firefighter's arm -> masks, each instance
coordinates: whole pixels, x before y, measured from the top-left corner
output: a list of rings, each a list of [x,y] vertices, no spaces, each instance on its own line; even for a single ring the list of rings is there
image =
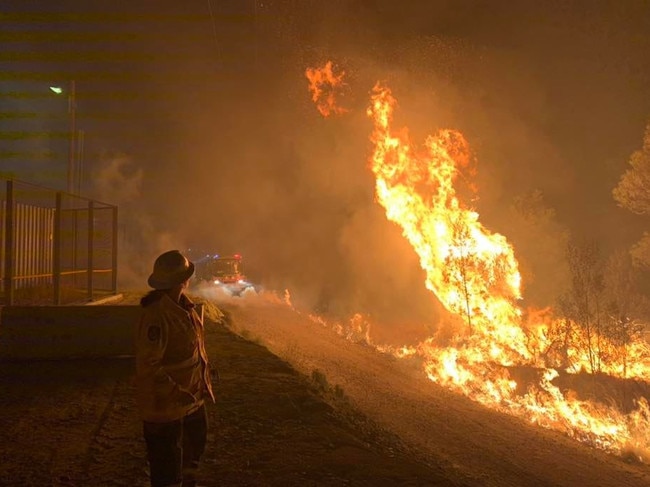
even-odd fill
[[[139,326],[136,347],[136,369],[139,376],[153,386],[153,392],[163,400],[172,399],[180,403],[189,403],[195,400],[193,395],[179,386],[166,371],[161,362],[168,344],[168,332],[166,323],[142,321]]]

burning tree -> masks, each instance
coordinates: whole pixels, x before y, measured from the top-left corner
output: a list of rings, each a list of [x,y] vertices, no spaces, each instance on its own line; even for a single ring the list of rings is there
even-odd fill
[[[450,222],[451,234],[451,238],[453,245],[457,250],[457,255],[453,256],[448,256],[445,263],[447,282],[452,286],[457,286],[461,291],[465,307],[466,317],[469,331],[471,334],[472,328],[472,315],[470,286],[468,281],[471,270],[470,267],[476,267],[477,261],[472,253],[469,230],[466,223],[461,218]]]

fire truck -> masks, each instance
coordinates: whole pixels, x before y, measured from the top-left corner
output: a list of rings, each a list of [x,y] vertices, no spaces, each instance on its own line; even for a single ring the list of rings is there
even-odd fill
[[[238,295],[246,289],[254,286],[247,281],[243,271],[242,256],[238,254],[224,256],[218,255],[208,255],[200,259],[195,262],[196,270],[196,278],[202,281],[208,282],[223,288],[231,294]]]

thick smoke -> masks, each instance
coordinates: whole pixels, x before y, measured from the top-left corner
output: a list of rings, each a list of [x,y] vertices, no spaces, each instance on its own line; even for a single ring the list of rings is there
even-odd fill
[[[549,90],[562,86],[543,77],[539,66],[526,57],[535,52],[542,59],[552,59],[537,38],[553,31],[550,20],[530,32],[519,26],[514,33],[526,42],[527,51],[509,43],[500,35],[489,36],[485,25],[472,34],[441,6],[426,8],[412,18],[436,17],[435,25],[442,26],[447,18],[464,36],[426,27],[422,21],[397,33],[395,25],[365,16],[365,9],[344,1],[320,9],[320,16],[309,15],[307,7],[293,9],[271,2],[247,38],[250,50],[216,30],[219,51],[212,42],[186,47],[192,56],[175,56],[173,74],[152,72],[155,83],[141,87],[151,99],[142,110],[158,118],[155,131],[139,127],[130,151],[132,163],[111,163],[113,182],[123,177],[123,183],[110,185],[114,192],[102,192],[107,202],[120,204],[120,225],[126,238],[121,250],[124,277],[143,283],[153,258],[167,247],[210,253],[241,253],[250,279],[271,290],[289,289],[297,305],[323,312],[342,314],[360,311],[390,322],[438,323],[441,312],[434,296],[424,289],[424,276],[414,253],[374,200],[374,181],[368,168],[370,122],[365,114],[368,93],[376,81],[385,81],[392,89],[399,103],[396,126],[408,126],[416,143],[440,128],[460,129],[467,137],[478,161],[479,198],[467,203],[477,207],[487,228],[518,239],[517,257],[526,262],[526,269],[540,269],[558,257],[556,247],[543,255],[510,213],[515,198],[539,189],[559,220],[548,227],[564,236],[562,225],[575,221],[575,207],[565,206],[570,197],[583,194],[581,170],[574,159],[575,151],[560,148],[556,141],[571,139],[570,125],[553,126],[559,109],[552,107]],[[342,101],[351,112],[333,120],[323,120],[310,100],[304,70],[330,59],[347,72],[351,95]],[[554,283],[536,279],[537,295],[547,300]],[[176,41],[157,36],[154,44],[159,52],[171,51]],[[596,217],[578,219],[585,228]],[[482,19],[495,20],[489,12],[479,11]],[[572,81],[567,89],[580,90],[580,84]],[[213,26],[201,24],[211,36]],[[183,39],[182,27],[173,38]],[[609,199],[609,187],[600,200]]]
[[[152,216],[140,207],[144,170],[136,164],[131,157],[124,154],[117,155],[107,155],[97,161],[92,179],[90,191],[95,199],[118,206],[118,284],[121,289],[142,289],[146,282],[145,278],[151,270],[153,258],[160,253],[171,248],[176,248],[177,243],[172,234],[161,229],[154,225]]]

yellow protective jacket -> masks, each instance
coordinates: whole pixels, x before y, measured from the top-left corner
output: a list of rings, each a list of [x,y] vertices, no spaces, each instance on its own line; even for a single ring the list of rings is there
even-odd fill
[[[200,407],[206,398],[214,400],[207,354],[205,349],[203,324],[190,299],[182,295],[178,304],[164,292],[154,291],[141,300],[143,311],[137,327],[135,345],[136,367],[136,393],[142,419],[149,422],[167,422],[177,420],[191,413]]]

